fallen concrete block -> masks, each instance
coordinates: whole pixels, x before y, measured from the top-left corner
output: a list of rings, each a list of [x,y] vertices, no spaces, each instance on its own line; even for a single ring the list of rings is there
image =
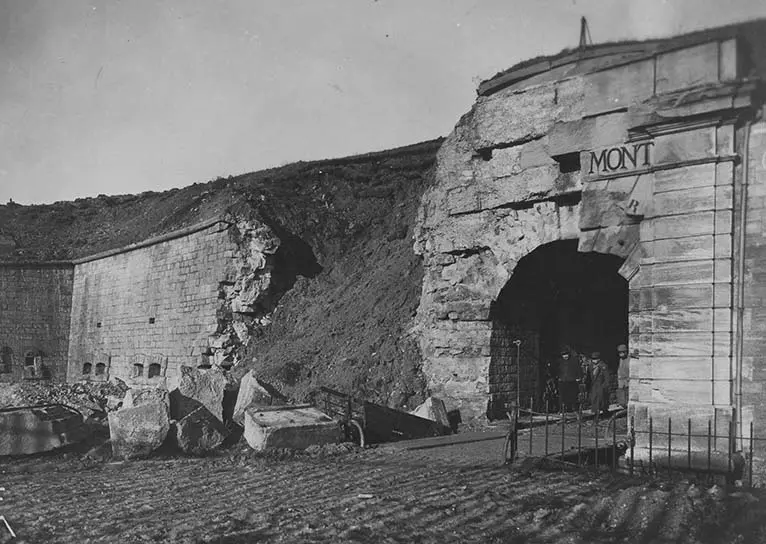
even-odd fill
[[[87,437],[88,433],[81,414],[74,409],[61,405],[44,405],[35,407],[9,408],[0,410],[0,455],[28,455],[48,451],[82,441]]]
[[[184,453],[191,455],[203,455],[217,448],[227,437],[228,433],[223,423],[212,414],[206,407],[202,406],[175,423],[175,435],[178,448]]]
[[[161,388],[137,388],[127,390],[122,401],[122,408],[131,408],[154,402],[161,402],[167,406],[168,412],[170,409],[170,397],[167,389]]]
[[[245,410],[251,406],[261,406],[284,405],[287,399],[279,393],[276,389],[256,378],[252,369],[242,378],[240,383],[237,398],[232,417],[233,421],[241,425],[243,424]]]
[[[124,408],[118,411],[109,413],[108,418],[113,456],[120,458],[127,459],[141,458],[147,456],[162,445],[168,433],[170,425],[167,407],[163,402],[157,401],[130,408]]]
[[[450,427],[450,422],[444,402],[440,399],[435,397],[429,397],[421,404],[409,413],[413,415],[436,422],[445,427]]]
[[[180,420],[201,406],[205,406],[216,418],[223,422],[223,403],[224,393],[227,383],[227,378],[223,371],[217,368],[199,370],[187,367],[182,367],[182,376],[178,388],[172,391],[170,395],[170,406],[173,419]]]
[[[254,450],[259,451],[275,448],[306,449],[309,445],[336,443],[340,442],[341,438],[340,424],[315,408],[308,405],[297,405],[295,406],[267,407],[258,407],[252,406],[245,410],[244,423],[244,436],[247,442]]]

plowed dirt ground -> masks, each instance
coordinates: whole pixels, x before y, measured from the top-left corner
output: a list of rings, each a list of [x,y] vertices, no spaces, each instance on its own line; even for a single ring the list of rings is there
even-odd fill
[[[138,462],[98,463],[75,454],[48,456],[31,460],[6,460],[0,468],[0,486],[5,488],[0,509],[19,537],[12,541],[0,524],[0,542],[123,543],[143,542],[298,543],[307,542],[414,543],[474,542],[507,543],[540,542],[552,543],[673,542],[695,543],[762,542],[766,539],[766,502],[759,490],[726,492],[724,488],[686,481],[644,481],[592,470],[566,471],[540,468],[530,459],[510,468],[501,464],[502,439],[415,451],[395,451],[383,448],[362,451],[353,447],[324,450],[320,454],[256,455],[240,445],[214,458],[157,458]]]

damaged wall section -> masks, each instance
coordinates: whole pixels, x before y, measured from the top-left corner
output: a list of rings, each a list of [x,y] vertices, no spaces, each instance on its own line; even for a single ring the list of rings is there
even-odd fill
[[[253,220],[238,219],[234,221],[229,228],[229,241],[235,245],[226,279],[219,281],[219,307],[217,311],[218,326],[214,334],[208,338],[208,345],[204,353],[208,360],[203,361],[203,366],[219,366],[228,370],[239,362],[240,349],[246,347],[253,332],[260,330],[271,323],[270,315],[281,293],[274,273],[276,266],[277,254],[281,241],[267,225]]]
[[[125,248],[93,256],[76,262],[72,300],[71,327],[68,362],[68,380],[81,380],[83,365],[99,360],[109,360],[109,375],[134,384],[165,379],[169,387],[178,383],[182,366],[201,367],[219,366],[227,368],[237,363],[239,347],[247,344],[253,328],[267,323],[275,296],[271,288],[274,257],[281,241],[267,226],[255,220],[226,219],[209,222]],[[162,358],[163,375],[149,377],[147,367],[139,374],[141,360]]]

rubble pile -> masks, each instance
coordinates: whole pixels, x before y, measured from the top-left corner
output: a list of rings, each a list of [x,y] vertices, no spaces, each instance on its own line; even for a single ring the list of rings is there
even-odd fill
[[[131,388],[121,381],[97,383],[28,383],[0,385],[0,407],[14,407],[10,417],[25,406],[37,406],[31,411],[44,409],[40,405],[59,404],[71,407],[79,419],[83,432],[51,445],[50,449],[76,443],[90,448],[85,457],[102,460],[112,457],[119,459],[139,459],[148,457],[158,450],[202,457],[216,452],[232,437],[236,443],[239,433],[254,452],[290,449],[317,452],[331,451],[343,441],[345,419],[358,419],[358,413],[335,413],[326,401],[313,405],[293,405],[272,385],[262,380],[250,369],[237,384],[229,373],[217,367],[205,368],[183,367],[178,387],[170,391],[163,385],[155,386],[137,385]],[[413,412],[419,417],[364,401],[366,430],[375,441],[386,441],[395,435],[401,438],[445,433],[447,428],[446,409],[440,399],[430,398]],[[39,431],[40,424],[30,421],[25,428],[30,437]]]
[[[118,407],[128,388],[124,383],[119,381],[115,383],[108,382],[90,383],[24,382],[13,384],[2,384],[0,395],[0,408],[19,406],[33,406],[43,404],[63,404],[76,409],[86,418],[104,418],[108,412]]]
[[[231,412],[235,407],[243,413],[249,407],[270,407],[276,404],[284,404],[287,400],[271,386],[258,380],[250,371],[239,384],[230,379],[229,374],[217,367],[202,369],[182,367],[182,377],[178,387],[170,391],[160,387],[130,389],[125,393],[121,408],[109,414],[109,425],[113,453],[116,457],[129,458],[139,458],[148,456],[163,445],[188,455],[203,456],[211,453],[218,449],[231,433],[244,425],[242,413],[239,418],[233,418]],[[227,408],[227,392],[231,392],[229,399],[236,397],[236,406]]]

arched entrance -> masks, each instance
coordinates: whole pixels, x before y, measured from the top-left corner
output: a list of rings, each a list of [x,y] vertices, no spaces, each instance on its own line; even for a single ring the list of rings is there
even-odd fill
[[[542,408],[542,396],[545,378],[545,364],[556,359],[561,346],[567,344],[579,353],[600,352],[612,369],[616,368],[616,345],[626,342],[628,334],[628,283],[617,273],[622,261],[621,257],[596,253],[579,253],[577,239],[549,243],[539,247],[520,260],[511,277],[492,306],[490,315],[493,325],[490,343],[491,357],[489,372],[490,399],[487,414],[490,419],[504,418],[506,410],[517,397],[517,378],[519,384],[518,399],[526,407],[531,398],[537,410]]]

